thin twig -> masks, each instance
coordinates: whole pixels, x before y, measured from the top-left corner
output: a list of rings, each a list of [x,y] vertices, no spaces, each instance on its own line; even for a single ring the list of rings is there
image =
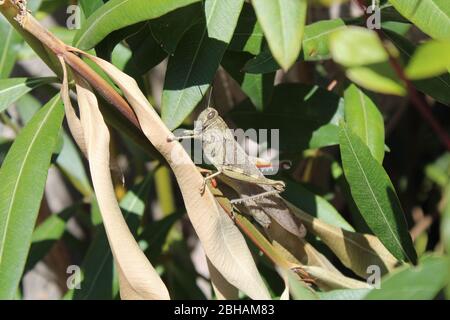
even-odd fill
[[[42,26],[23,6],[21,1],[13,1],[0,4],[6,8],[1,11],[6,15],[12,15],[22,28],[36,38],[56,56],[63,57],[65,62],[77,73],[81,76],[108,102],[112,105],[128,120],[140,130],[140,125],[134,112],[125,99],[100,76],[85,62],[73,52],[77,49],[69,47],[65,44],[53,34]]]

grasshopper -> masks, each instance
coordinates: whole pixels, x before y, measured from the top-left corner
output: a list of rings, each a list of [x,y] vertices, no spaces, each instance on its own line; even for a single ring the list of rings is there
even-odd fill
[[[236,142],[232,133],[225,122],[214,108],[208,107],[198,117],[194,130],[185,130],[183,135],[172,138],[177,140],[188,139],[202,139],[202,147],[205,155],[218,171],[205,177],[204,182],[200,190],[203,194],[207,180],[212,179],[222,174],[233,179],[253,184],[271,186],[275,189],[247,198],[232,200],[232,204],[236,204],[270,195],[282,192],[285,188],[284,182],[279,180],[272,180],[265,177],[261,172],[256,165],[258,159],[249,157],[241,146]]]
[[[169,140],[202,139],[202,146],[205,156],[218,171],[205,177],[200,192],[204,192],[207,180],[218,178],[244,197],[230,200],[232,206],[245,205],[257,222],[267,229],[271,222],[270,216],[279,222],[289,231],[300,237],[304,236],[305,230],[302,225],[298,226],[292,219],[286,217],[288,210],[279,195],[285,188],[285,182],[266,178],[256,164],[261,163],[260,159],[248,156],[243,148],[239,145],[225,122],[214,108],[208,107],[199,115],[193,130],[185,130],[182,136],[168,138]],[[264,207],[272,207],[265,210]]]

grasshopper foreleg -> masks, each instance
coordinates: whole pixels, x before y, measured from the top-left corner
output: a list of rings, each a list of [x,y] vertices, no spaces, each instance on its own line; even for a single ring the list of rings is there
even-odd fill
[[[206,188],[206,183],[207,181],[212,179],[221,174],[222,174],[222,170],[221,172],[220,170],[216,172],[205,177],[203,181],[203,183],[200,189],[201,194],[203,194]]]
[[[171,135],[166,139],[170,142],[177,140],[178,141],[186,139],[195,139],[200,138],[200,135],[197,134],[193,131],[195,130],[184,130],[182,135],[180,136]]]

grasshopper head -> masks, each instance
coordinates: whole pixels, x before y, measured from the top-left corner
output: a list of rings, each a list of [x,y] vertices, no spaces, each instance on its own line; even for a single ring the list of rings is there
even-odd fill
[[[218,113],[214,108],[209,107],[200,113],[200,114],[197,119],[196,124],[194,130],[196,133],[200,133],[210,126],[211,125],[215,123],[220,117]]]

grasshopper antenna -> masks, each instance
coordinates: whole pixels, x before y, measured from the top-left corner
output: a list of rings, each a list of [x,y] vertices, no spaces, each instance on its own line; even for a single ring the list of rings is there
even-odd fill
[[[209,94],[207,107],[210,107],[211,105],[211,101],[213,90],[213,85],[211,85]]]

